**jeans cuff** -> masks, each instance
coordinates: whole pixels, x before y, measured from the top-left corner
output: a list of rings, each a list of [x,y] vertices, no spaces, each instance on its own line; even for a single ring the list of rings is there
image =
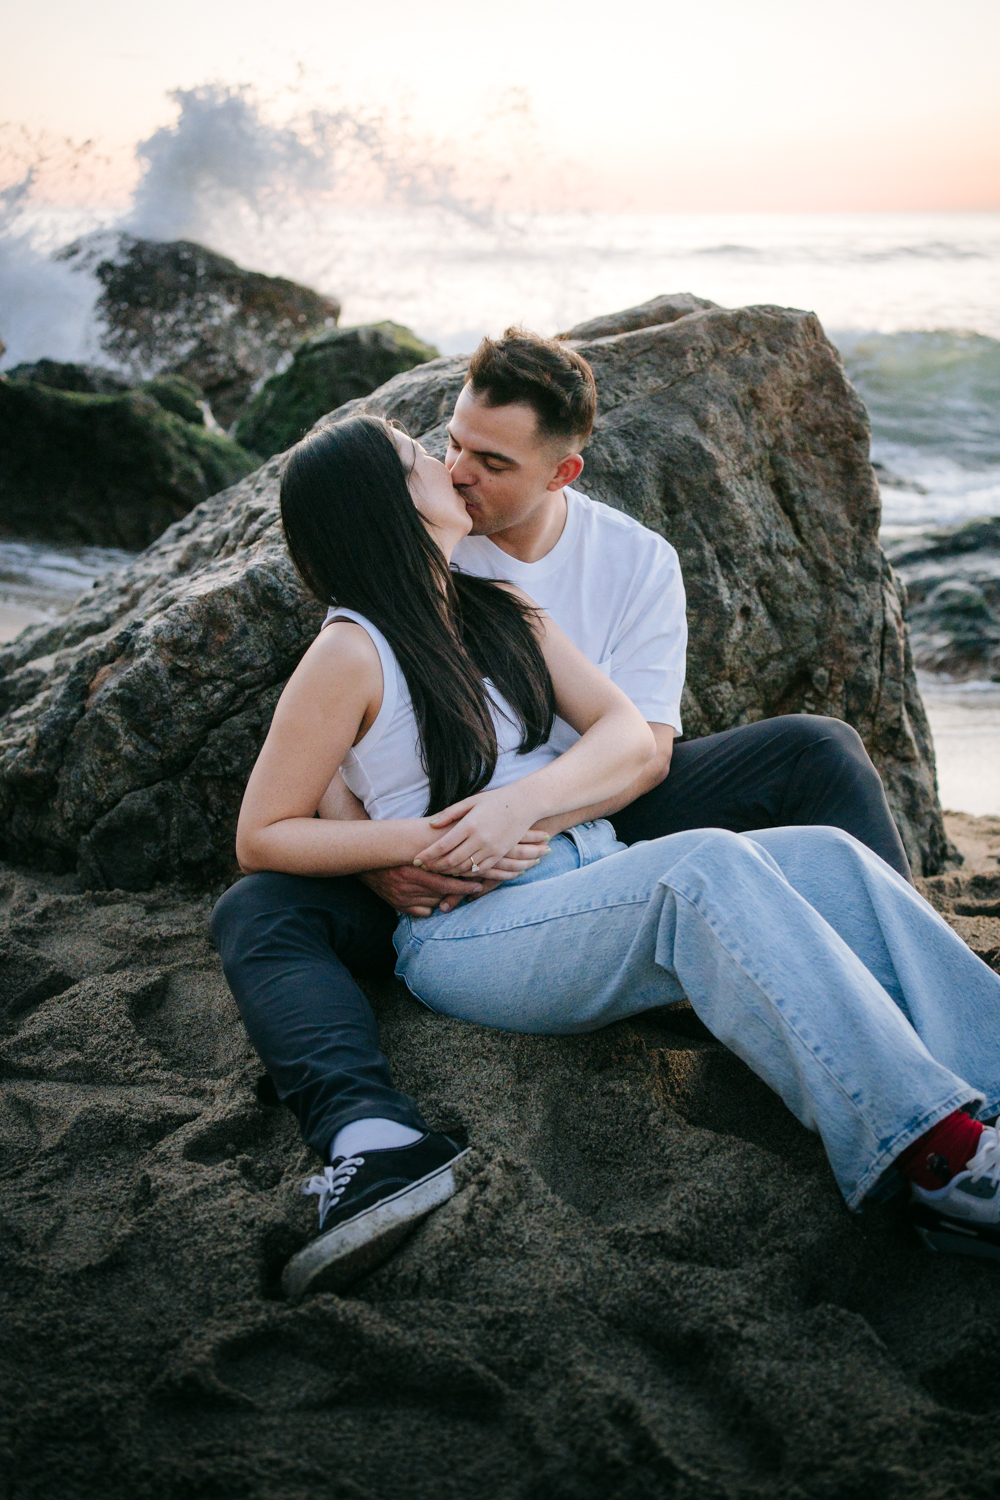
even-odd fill
[[[983,1098],[982,1094],[966,1087],[929,1111],[921,1120],[902,1131],[891,1144],[880,1152],[855,1189],[849,1196],[845,1195],[848,1208],[858,1212],[867,1198],[880,1201],[879,1185],[888,1170],[904,1150],[948,1116],[969,1104],[974,1104],[978,1107]]]

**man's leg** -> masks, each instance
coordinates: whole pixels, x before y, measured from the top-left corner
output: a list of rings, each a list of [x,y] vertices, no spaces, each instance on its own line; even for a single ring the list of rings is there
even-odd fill
[[[228,981],[250,1037],[280,1096],[298,1116],[304,1140],[325,1158],[336,1131],[354,1121],[378,1117],[422,1131],[427,1129],[413,1101],[394,1087],[387,1060],[380,1051],[375,1017],[352,975],[391,974],[395,956],[391,940],[396,918],[390,908],[353,877],[320,879],[265,872],[243,878],[222,895],[213,912],[212,929]]]
[[[663,782],[611,817],[618,837],[627,844],[701,827],[719,827],[738,833],[767,827],[822,825],[840,828],[857,838],[906,879],[912,879],[909,865],[877,772],[854,728],[841,721],[814,715],[785,715],[675,745],[668,775]]]

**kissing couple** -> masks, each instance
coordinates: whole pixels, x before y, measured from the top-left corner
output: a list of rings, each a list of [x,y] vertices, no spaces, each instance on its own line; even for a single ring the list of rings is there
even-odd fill
[[[686,999],[716,1038],[742,1058],[820,1138],[848,1209],[908,1183],[917,1231],[930,1248],[1000,1258],[1000,980],[917,894],[879,777],[854,729],[832,718],[793,714],[678,743],[686,644],[685,599],[677,553],[662,537],[576,488],[597,409],[592,370],[568,344],[513,329],[477,348],[450,421],[443,463],[400,429],[374,416],[350,416],[306,437],[286,457],[280,509],[288,551],[304,584],[329,612],[285,688],[243,797],[236,851],[244,875],[216,904],[212,930],[252,1044],[325,1168],[303,1185],[318,1198],[319,1232],[284,1269],[286,1296],[341,1289],[381,1262],[418,1222],[454,1192],[459,1145],[426,1125],[416,1102],[397,1090],[358,977],[394,971],[433,1012],[503,1030],[569,1036]]]

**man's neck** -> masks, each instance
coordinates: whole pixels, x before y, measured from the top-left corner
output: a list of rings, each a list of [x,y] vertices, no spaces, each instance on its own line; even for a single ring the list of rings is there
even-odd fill
[[[516,525],[490,535],[489,540],[502,550],[518,560],[527,563],[534,563],[545,557],[556,545],[564,531],[568,513],[568,505],[565,489],[553,493],[545,504],[527,520]]]

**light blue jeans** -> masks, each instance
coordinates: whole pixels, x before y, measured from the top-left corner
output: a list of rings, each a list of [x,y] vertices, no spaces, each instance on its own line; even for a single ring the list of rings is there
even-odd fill
[[[494,1028],[546,1034],[573,1034],[592,1030],[647,1009],[688,1000],[709,1030],[778,1093],[802,1124],[819,1132],[842,1194],[853,1209],[874,1190],[901,1151],[940,1120],[962,1106],[986,1120],[1000,1111],[1000,978],[978,959],[911,886],[852,836],[830,827],[788,827],[743,834],[714,829],[688,831],[625,848],[600,820],[553,839],[552,853],[530,872],[482,899],[425,919],[401,918],[395,934],[397,973],[421,1001],[436,1012]]]

